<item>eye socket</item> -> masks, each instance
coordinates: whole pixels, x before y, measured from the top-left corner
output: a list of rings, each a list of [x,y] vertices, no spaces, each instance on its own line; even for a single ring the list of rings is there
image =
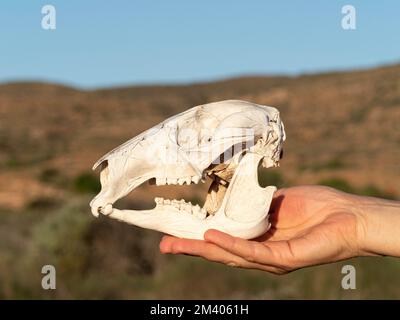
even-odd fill
[[[280,154],[280,159],[284,158],[283,157],[283,149],[281,149]]]

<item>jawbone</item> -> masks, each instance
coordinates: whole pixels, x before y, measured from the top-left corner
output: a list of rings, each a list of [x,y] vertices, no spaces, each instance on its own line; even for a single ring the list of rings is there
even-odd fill
[[[250,239],[257,237],[268,231],[270,224],[268,220],[268,212],[276,187],[270,186],[263,188],[259,186],[257,176],[258,163],[263,157],[256,154],[249,153],[244,156],[239,165],[226,192],[222,205],[216,213],[207,217],[205,213],[200,210],[192,210],[191,214],[188,210],[180,209],[179,203],[184,206],[189,204],[180,202],[160,203],[153,209],[149,210],[121,210],[113,208],[107,215],[111,218],[130,224],[145,228],[156,230],[165,233],[181,238],[202,239],[205,232],[209,229],[216,229],[241,238]],[[253,208],[251,212],[247,212],[249,208]],[[247,196],[251,194],[251,198]]]

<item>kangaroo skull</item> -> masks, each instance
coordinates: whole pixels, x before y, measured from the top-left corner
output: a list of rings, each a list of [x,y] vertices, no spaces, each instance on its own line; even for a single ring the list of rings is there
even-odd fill
[[[246,239],[254,238],[266,232],[269,228],[268,215],[270,204],[277,187],[271,186],[265,188],[259,187],[257,172],[259,164],[267,168],[279,165],[285,133],[284,128],[277,109],[248,102],[235,100],[229,100],[197,106],[170,118],[133,138],[110,152],[97,161],[93,168],[100,167],[101,192],[90,202],[92,213],[96,216],[103,214],[115,219],[144,228],[152,229],[179,237],[198,239],[202,239],[205,231],[212,228]],[[114,202],[123,197],[146,181],[153,180],[157,185],[174,184],[188,184],[204,182],[206,178],[213,179],[203,208],[184,201],[156,199],[156,207],[150,210],[120,210],[113,207]]]

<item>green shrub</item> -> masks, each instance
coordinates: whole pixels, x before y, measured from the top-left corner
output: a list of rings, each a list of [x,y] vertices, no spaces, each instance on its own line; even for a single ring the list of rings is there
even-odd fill
[[[343,161],[342,159],[336,157],[329,160],[323,162],[317,163],[311,164],[313,165],[307,164],[302,164],[298,167],[300,171],[309,170],[315,171],[328,170],[335,170],[340,169],[346,167],[346,165]]]
[[[94,194],[99,192],[101,188],[100,184],[99,179],[92,174],[90,173],[82,173],[74,179],[73,184],[73,190],[79,193],[92,193]]]
[[[320,169],[329,169],[333,170],[338,169],[345,167],[345,165],[341,159],[337,158],[334,158],[324,163],[320,166]]]
[[[16,168],[20,166],[20,164],[16,158],[13,157],[9,159],[6,162],[6,167],[10,168],[13,169],[11,168]]]
[[[373,185],[368,185],[364,187],[360,188],[353,187],[345,180],[341,178],[330,178],[319,181],[319,184],[329,186],[342,191],[346,192],[360,195],[365,196],[369,196],[390,199],[397,199],[396,195],[392,194],[393,193],[386,192]]]
[[[41,172],[39,176],[39,180],[46,183],[53,183],[57,181],[60,176],[60,174],[58,170],[54,168],[46,168]]]
[[[320,183],[317,184],[328,186],[345,192],[352,193],[356,193],[355,189],[345,180],[341,178],[331,178],[327,179],[324,179],[318,182]]]
[[[368,185],[360,190],[359,193],[360,195],[376,197],[384,198],[389,199],[396,199],[396,196],[393,194],[382,190],[373,185]]]
[[[54,168],[46,168],[39,174],[38,178],[41,182],[53,185],[60,188],[66,188],[68,187],[70,182],[69,182],[68,178],[61,173],[58,169]]]
[[[281,188],[284,184],[284,179],[281,174],[280,172],[274,171],[270,169],[266,170],[267,169],[260,168],[258,172],[258,181],[260,185],[260,186],[264,187],[272,185],[278,187],[276,188]]]
[[[53,209],[57,207],[59,202],[57,199],[46,197],[41,197],[34,199],[28,203],[27,208],[27,209],[36,210],[46,210]]]

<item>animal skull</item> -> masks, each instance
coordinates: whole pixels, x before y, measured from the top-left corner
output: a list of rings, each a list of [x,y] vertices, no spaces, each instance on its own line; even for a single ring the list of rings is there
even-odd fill
[[[269,227],[268,212],[276,187],[270,186],[263,188],[258,185],[257,169],[260,163],[265,167],[279,166],[285,132],[277,109],[248,102],[235,100],[229,100],[197,106],[170,118],[133,138],[110,152],[97,161],[93,168],[101,167],[100,179],[102,188],[100,192],[90,203],[92,212],[96,217],[100,213],[127,223],[185,238],[202,239],[205,231],[212,228],[246,239],[254,238],[266,232]],[[196,184],[208,177],[213,180],[203,208],[184,201],[155,199],[156,205],[152,210],[120,210],[112,207],[113,203],[126,195],[141,184],[149,180],[155,181],[157,185],[174,184]]]

